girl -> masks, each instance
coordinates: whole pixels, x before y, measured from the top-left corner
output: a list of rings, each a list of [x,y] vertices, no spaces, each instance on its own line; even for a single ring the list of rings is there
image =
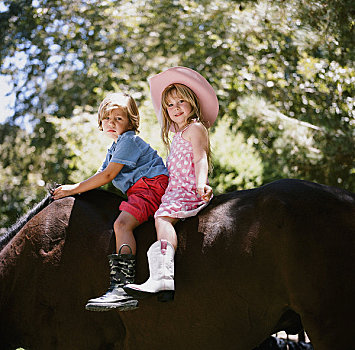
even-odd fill
[[[154,108],[162,126],[162,140],[169,149],[169,130],[175,132],[171,145],[167,163],[169,174],[169,185],[162,199],[162,203],[155,214],[155,223],[158,241],[150,247],[147,254],[149,263],[150,277],[146,282],[140,285],[134,284],[128,284],[123,288],[127,293],[138,298],[151,294],[159,293],[158,300],[163,301],[173,300],[174,294],[174,256],[177,245],[177,237],[174,227],[178,220],[195,215],[208,204],[212,197],[212,189],[208,184],[208,173],[210,162],[210,149],[208,132],[207,128],[212,125],[218,115],[218,100],[210,84],[198,73],[188,68],[182,67],[174,67],[151,78],[150,85]]]
[[[111,181],[121,192],[127,193],[128,201],[122,201],[119,208],[121,212],[114,223],[114,230],[116,238],[116,253],[108,256],[111,272],[111,282],[108,291],[101,297],[89,300],[86,306],[86,310],[99,311],[104,311],[116,308],[123,310],[135,308],[138,302],[126,294],[122,287],[126,284],[134,282],[135,272],[135,259],[136,245],[133,230],[155,213],[158,208],[168,183],[168,172],[160,156],[147,143],[137,136],[140,116],[134,99],[130,95],[121,93],[111,93],[99,105],[98,118],[99,129],[109,137],[113,139],[113,143],[106,156],[104,163],[95,175],[84,181],[73,185],[61,185],[53,191],[53,198],[57,199],[90,190],[106,184]]]

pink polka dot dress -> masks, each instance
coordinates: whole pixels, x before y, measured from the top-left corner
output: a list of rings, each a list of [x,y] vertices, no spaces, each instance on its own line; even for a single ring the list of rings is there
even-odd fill
[[[203,201],[197,192],[195,173],[195,169],[193,161],[193,151],[191,143],[183,138],[182,133],[190,126],[188,126],[183,130],[174,135],[170,149],[170,153],[167,159],[167,166],[169,173],[169,183],[165,193],[162,198],[161,204],[154,217],[165,216],[176,218],[184,218],[194,216],[209,203],[208,202]]]

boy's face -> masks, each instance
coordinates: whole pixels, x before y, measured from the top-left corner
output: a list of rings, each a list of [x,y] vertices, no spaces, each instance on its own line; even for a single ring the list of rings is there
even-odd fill
[[[103,132],[109,137],[117,141],[118,136],[122,134],[127,131],[132,129],[131,125],[128,118],[127,113],[123,107],[119,107],[110,111],[107,116],[102,119],[102,124]]]

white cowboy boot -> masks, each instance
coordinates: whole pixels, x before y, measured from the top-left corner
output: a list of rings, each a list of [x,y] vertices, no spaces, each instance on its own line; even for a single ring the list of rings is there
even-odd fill
[[[172,245],[167,240],[160,240],[151,245],[147,253],[150,275],[149,279],[144,283],[140,285],[134,284],[128,284],[124,286],[124,290],[130,295],[136,298],[143,298],[150,295],[158,294],[158,301],[169,301],[174,299],[174,257],[175,251]]]

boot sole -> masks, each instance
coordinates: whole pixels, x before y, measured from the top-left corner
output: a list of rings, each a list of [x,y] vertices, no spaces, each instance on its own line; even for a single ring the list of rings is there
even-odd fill
[[[157,296],[157,300],[160,302],[166,302],[173,301],[175,292],[174,290],[166,290],[160,291],[156,293],[152,293],[123,287],[123,288],[127,294],[135,298],[136,299],[144,299],[148,297]]]
[[[120,302],[121,303],[90,303],[86,304],[85,309],[89,311],[92,311],[103,312],[117,309],[119,311],[128,311],[133,310],[138,308],[138,301],[136,300],[132,300],[124,303]]]

